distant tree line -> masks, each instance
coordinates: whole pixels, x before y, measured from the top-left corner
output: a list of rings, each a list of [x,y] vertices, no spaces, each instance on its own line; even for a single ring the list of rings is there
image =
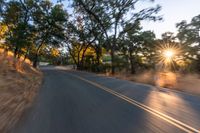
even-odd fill
[[[33,62],[33,66],[36,67],[40,59],[55,62],[63,61],[63,59],[67,59],[66,63],[76,64],[78,70],[88,70],[98,72],[110,71],[113,75],[117,71],[124,70],[133,74],[139,71],[153,69],[159,62],[161,48],[172,47],[178,51],[177,57],[172,61],[173,67],[177,70],[185,72],[190,71],[196,72],[200,70],[200,15],[195,17],[189,22],[183,21],[177,24],[178,33],[176,34],[169,32],[163,33],[162,38],[157,40],[153,31],[143,31],[141,24],[142,21],[157,21],[162,20],[162,16],[158,15],[161,8],[159,5],[145,8],[140,10],[136,8],[138,3],[153,2],[152,0],[82,0],[78,0],[64,1],[65,3],[69,2],[70,11],[65,8],[69,5],[63,6],[63,0],[53,3],[47,0],[0,0],[0,46],[7,50],[13,51],[15,58],[23,57],[28,58]],[[64,49],[69,55],[63,54],[60,49]]]

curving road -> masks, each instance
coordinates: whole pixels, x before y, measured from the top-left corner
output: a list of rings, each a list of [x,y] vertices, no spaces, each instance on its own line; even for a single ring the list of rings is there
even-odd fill
[[[154,133],[164,132],[169,133],[196,132],[200,132],[200,97],[172,91],[165,89],[161,91],[156,90],[154,87],[135,83],[123,80],[95,75],[90,73],[73,71],[67,71],[58,69],[51,67],[42,68],[45,76],[44,82],[37,98],[33,106],[23,117],[17,125],[11,132],[14,133],[118,133],[149,132],[147,133],[156,132]]]

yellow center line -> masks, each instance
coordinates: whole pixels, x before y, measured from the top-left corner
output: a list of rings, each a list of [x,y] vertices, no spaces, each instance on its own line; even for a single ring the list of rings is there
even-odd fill
[[[81,77],[73,74],[69,74],[72,75],[74,77],[75,77],[90,84],[103,90],[124,100],[131,104],[136,106],[156,116],[177,127],[182,130],[189,133],[200,133],[200,131],[184,123],[169,116],[156,110],[145,105],[141,103],[122,94],[112,90],[106,87],[101,85],[94,82]]]

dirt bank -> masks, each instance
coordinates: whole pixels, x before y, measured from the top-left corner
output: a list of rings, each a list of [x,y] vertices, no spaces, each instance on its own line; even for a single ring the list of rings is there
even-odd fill
[[[5,133],[11,128],[12,128],[26,109],[30,106],[35,96],[42,81],[42,73],[39,71],[32,68],[30,64],[26,62],[26,63],[23,62],[19,60],[14,60],[12,55],[10,55],[6,56],[1,53],[0,54],[0,133]],[[15,61],[15,66],[14,64]]]

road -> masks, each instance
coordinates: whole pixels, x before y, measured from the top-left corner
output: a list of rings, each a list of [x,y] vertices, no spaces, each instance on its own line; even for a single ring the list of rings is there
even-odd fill
[[[99,76],[94,74],[84,72],[60,70],[53,68],[43,68],[44,76],[44,82],[33,105],[25,114],[15,128],[12,129],[11,133],[124,133],[143,132],[154,133],[167,132],[165,133],[199,132],[200,128],[200,97],[177,92],[164,89],[161,91],[156,90],[153,86],[145,85],[140,84],[108,77]]]

